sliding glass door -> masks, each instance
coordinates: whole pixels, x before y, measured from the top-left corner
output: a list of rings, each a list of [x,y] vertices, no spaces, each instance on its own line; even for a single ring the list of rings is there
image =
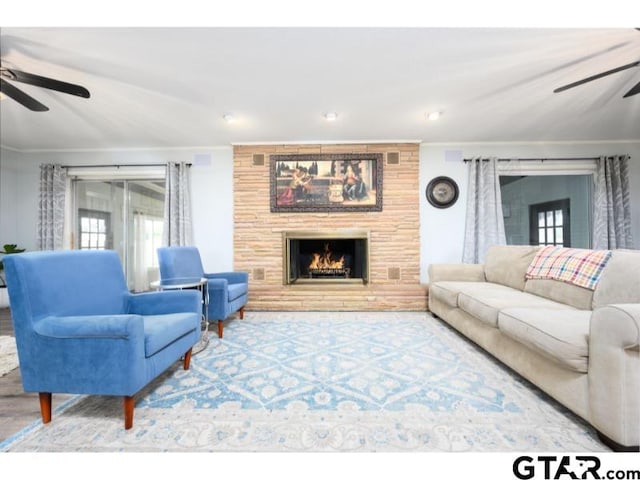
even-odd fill
[[[162,237],[165,182],[157,179],[147,180],[132,179],[122,180],[84,180],[78,179],[73,182],[74,188],[74,208],[76,219],[73,246],[79,249],[113,249],[118,253],[122,261],[129,289],[133,291],[142,291],[149,290],[151,282],[159,278],[156,249],[161,245]]]

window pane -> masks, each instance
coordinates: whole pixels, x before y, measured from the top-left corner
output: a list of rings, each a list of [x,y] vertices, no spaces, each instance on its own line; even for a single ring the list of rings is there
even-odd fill
[[[84,217],[82,218],[81,219],[81,231],[85,232],[89,230],[89,218]]]
[[[81,248],[84,249],[89,248],[89,239],[87,234],[82,234],[81,237]]]
[[[563,225],[563,221],[562,210],[556,210],[555,213],[555,225],[557,226],[561,226]]]
[[[553,226],[553,211],[550,211],[546,212],[546,218],[547,226]]]
[[[538,212],[538,226],[540,227],[544,227],[545,225],[545,219],[544,212]]]
[[[555,242],[558,243],[562,242],[563,240],[563,228],[561,227],[556,227],[555,230]]]
[[[542,245],[546,244],[545,228],[539,228],[538,232],[539,240],[540,244]]]
[[[553,230],[555,230],[551,227],[547,227],[546,238],[546,242],[549,244],[553,244],[554,242]]]
[[[157,182],[153,183],[142,181],[129,181],[128,212],[129,222],[127,228],[130,233],[132,240],[128,246],[127,271],[132,273],[128,278],[130,287],[135,291],[148,290],[150,283],[159,277],[157,265],[157,248],[161,246],[164,205],[164,195],[158,195],[164,188],[164,183]],[[156,228],[159,224],[159,235],[156,235]]]
[[[99,219],[98,222],[98,226],[97,231],[101,233],[107,232],[106,231],[106,223],[103,219]]]

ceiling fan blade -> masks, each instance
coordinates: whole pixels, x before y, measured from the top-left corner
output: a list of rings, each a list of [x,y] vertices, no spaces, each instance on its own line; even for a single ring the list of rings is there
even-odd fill
[[[563,86],[556,89],[552,92],[557,93],[566,90],[603,77],[631,68],[636,67],[640,64],[640,60],[632,63],[615,68],[583,79]]]
[[[90,98],[90,93],[86,88],[79,85],[64,82],[57,80],[12,69],[5,69],[10,79],[16,81],[65,93],[85,98]]]
[[[624,98],[629,97],[637,94],[640,93],[640,82],[639,82],[622,97]]]
[[[44,105],[1,78],[0,79],[0,91],[7,96],[13,99],[27,108],[33,111],[47,111],[50,109]]]

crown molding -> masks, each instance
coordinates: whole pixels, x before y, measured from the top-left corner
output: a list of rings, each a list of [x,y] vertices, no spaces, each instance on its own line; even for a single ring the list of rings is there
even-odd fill
[[[127,148],[123,147],[109,148],[82,148],[60,149],[48,148],[40,149],[22,149],[11,147],[4,145],[0,145],[0,148],[4,148],[8,150],[20,153],[102,153],[125,152],[180,151],[195,151],[228,150],[232,148],[232,145],[202,146],[165,147],[131,147]]]
[[[15,148],[4,144],[0,144],[0,149],[3,149],[15,152],[21,153],[21,150]]]

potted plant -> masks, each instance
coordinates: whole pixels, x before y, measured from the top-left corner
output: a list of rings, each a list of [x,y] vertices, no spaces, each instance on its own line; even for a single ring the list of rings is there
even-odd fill
[[[21,249],[17,248],[17,244],[5,244],[0,252],[1,255],[7,254],[11,254],[20,253],[25,251],[25,249]],[[6,286],[3,274],[4,267],[1,258],[0,260],[0,286]]]

